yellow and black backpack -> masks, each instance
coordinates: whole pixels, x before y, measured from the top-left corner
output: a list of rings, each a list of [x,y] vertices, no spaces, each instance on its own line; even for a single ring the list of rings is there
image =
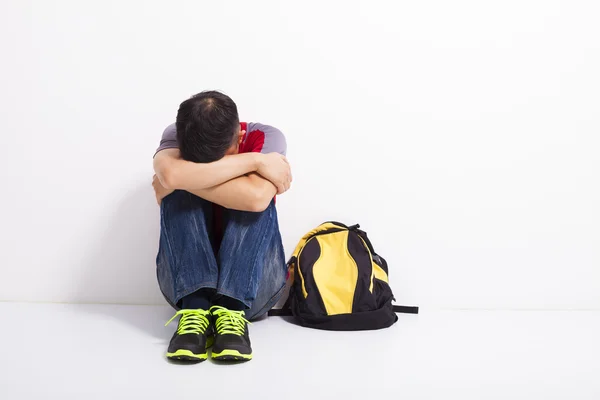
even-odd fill
[[[338,222],[326,222],[309,232],[301,239],[288,263],[292,282],[288,299],[281,310],[271,310],[269,315],[293,315],[301,325],[314,328],[332,330],[369,330],[389,327],[397,321],[396,312],[418,313],[418,307],[393,306],[394,295],[389,285],[387,262],[375,252],[366,232],[359,229],[359,225],[347,226]]]

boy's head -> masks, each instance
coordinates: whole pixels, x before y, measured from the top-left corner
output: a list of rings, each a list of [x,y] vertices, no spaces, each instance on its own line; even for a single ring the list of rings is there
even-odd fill
[[[236,154],[243,136],[240,127],[238,114],[236,105],[232,99],[225,94],[215,91],[204,91],[181,103],[177,114],[176,123],[177,138],[181,154],[184,160],[201,163],[206,163],[216,161],[229,154]]]

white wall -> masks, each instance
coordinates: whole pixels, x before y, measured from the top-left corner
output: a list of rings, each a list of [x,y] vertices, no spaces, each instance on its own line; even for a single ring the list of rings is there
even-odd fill
[[[221,89],[236,99],[242,118],[274,124],[287,133],[295,183],[292,191],[279,199],[280,217],[287,253],[306,230],[327,219],[361,223],[391,266],[391,280],[399,302],[434,307],[511,308],[600,308],[600,116],[600,7],[597,1],[328,1],[277,2],[273,1],[4,1],[0,3],[1,83],[1,218],[0,300],[150,303],[164,303],[156,285],[154,260],[158,238],[158,212],[151,193],[151,157],[164,127],[173,121],[180,101],[203,89]]]

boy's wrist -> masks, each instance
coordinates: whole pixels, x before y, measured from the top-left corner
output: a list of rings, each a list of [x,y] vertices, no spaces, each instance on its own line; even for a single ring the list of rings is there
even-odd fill
[[[264,159],[263,154],[259,153],[251,153],[254,155],[253,172],[256,172],[264,166]]]

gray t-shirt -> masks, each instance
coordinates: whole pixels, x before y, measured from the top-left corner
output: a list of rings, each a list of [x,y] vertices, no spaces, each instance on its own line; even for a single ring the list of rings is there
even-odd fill
[[[287,145],[285,137],[280,130],[271,126],[259,123],[249,122],[250,123],[240,122],[241,129],[246,131],[242,143],[240,144],[239,153],[258,152],[264,154],[274,152],[286,155]],[[177,140],[176,128],[175,124],[171,124],[164,130],[157,153],[162,150],[173,148],[179,148]]]

